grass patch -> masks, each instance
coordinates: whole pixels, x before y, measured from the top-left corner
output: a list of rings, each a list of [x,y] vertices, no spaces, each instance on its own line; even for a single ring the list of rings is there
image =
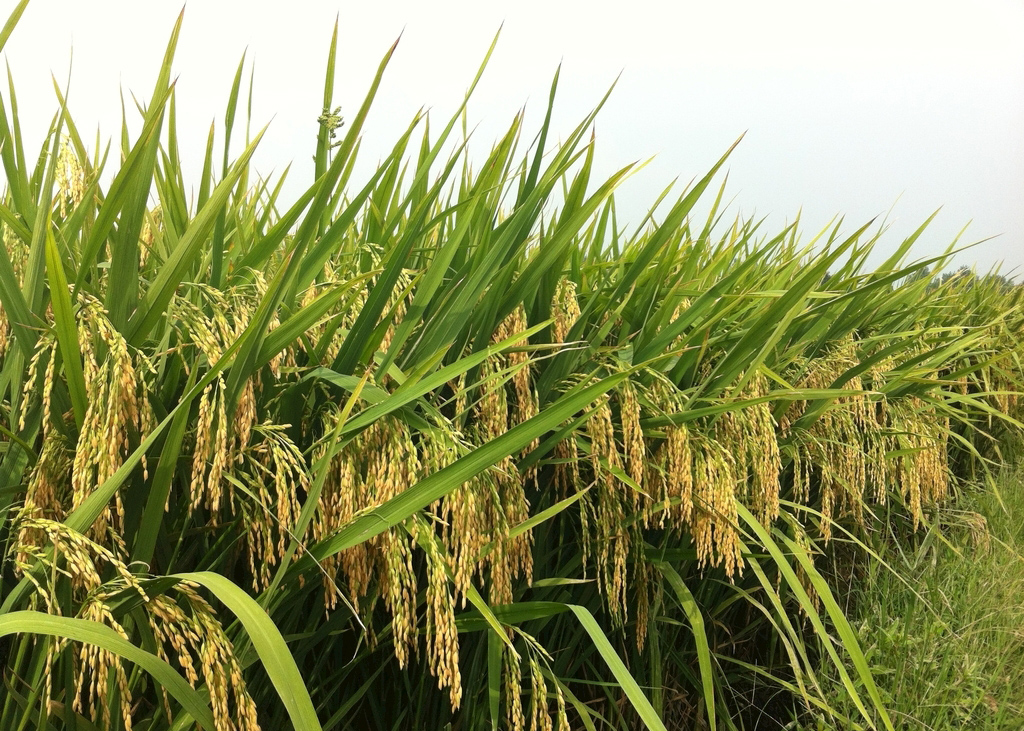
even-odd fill
[[[895,542],[882,554],[896,574],[874,561],[866,565],[866,575],[853,590],[854,612],[858,636],[896,727],[909,730],[952,729],[1019,730],[1024,722],[1024,557],[1024,465],[1013,470],[1007,470],[998,482],[999,494],[987,490],[967,491],[952,505],[941,511],[917,544],[908,549]],[[838,706],[852,713],[852,706],[838,678],[829,677]],[[822,718],[807,724],[803,728],[836,728]]]

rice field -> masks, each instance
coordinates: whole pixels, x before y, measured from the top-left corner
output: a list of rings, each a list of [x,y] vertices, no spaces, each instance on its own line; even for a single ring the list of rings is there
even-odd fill
[[[594,179],[593,112],[557,145],[547,133],[515,117],[484,161],[467,158],[458,108],[441,123],[418,116],[367,180],[353,176],[360,136],[392,52],[386,54],[360,108],[336,108],[333,59],[327,68],[313,179],[297,200],[281,200],[282,178],[260,178],[249,165],[261,133],[250,135],[239,71],[220,127],[205,150],[179,150],[172,70],[180,18],[136,137],[126,132],[106,147],[89,148],[57,88],[56,113],[41,150],[24,150],[13,84],[0,97],[0,156],[4,178],[0,274],[0,728],[247,731],[258,729],[768,729],[813,716],[842,728],[895,729],[882,676],[876,679],[829,566],[838,549],[877,560],[879,540],[913,540],[967,484],[990,483],[1022,418],[1022,288],[994,275],[931,279],[949,257],[914,260],[915,239],[888,241],[876,226],[835,227],[804,243],[795,225],[771,234],[721,208],[720,162],[637,227],[619,225],[613,193],[631,169]],[[200,180],[183,180],[181,159],[205,159]],[[1,49],[28,1],[21,1],[0,34]],[[225,150],[244,136],[244,151],[234,159]]]

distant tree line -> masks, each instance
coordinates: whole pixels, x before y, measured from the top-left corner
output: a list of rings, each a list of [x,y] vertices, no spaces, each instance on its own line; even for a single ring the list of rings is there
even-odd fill
[[[962,266],[953,271],[947,271],[940,274],[935,274],[926,266],[908,277],[908,281],[918,281],[922,279],[931,279],[929,289],[934,289],[951,282],[960,281],[968,282],[968,286],[972,286],[977,283],[993,284],[1009,292],[1015,288],[1024,287],[1024,283],[1018,285],[1008,276],[996,273],[990,273],[979,275],[968,266]]]

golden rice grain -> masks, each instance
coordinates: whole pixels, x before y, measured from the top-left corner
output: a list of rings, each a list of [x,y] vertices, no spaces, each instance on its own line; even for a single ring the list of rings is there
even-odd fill
[[[505,703],[507,727],[512,731],[525,731],[526,725],[526,718],[523,711],[521,695],[522,689],[521,657],[511,648],[506,645],[503,649],[503,674],[506,705]]]
[[[570,280],[563,278],[558,282],[552,305],[552,313],[554,318],[552,338],[554,343],[565,343],[569,332],[580,316],[581,312],[576,295],[576,284]]]
[[[730,579],[743,569],[740,540],[737,530],[735,461],[729,451],[713,439],[703,438],[696,443],[693,450],[694,484],[694,513],[692,530],[700,566],[721,566]]]

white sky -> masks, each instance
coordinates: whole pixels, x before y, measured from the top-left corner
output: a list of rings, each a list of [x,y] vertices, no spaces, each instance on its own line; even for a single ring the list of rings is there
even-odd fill
[[[768,217],[764,231],[774,233],[801,212],[805,241],[840,213],[849,232],[873,217],[887,215],[891,227],[883,240],[893,247],[939,206],[943,209],[916,251],[919,258],[940,252],[969,221],[965,243],[998,236],[960,255],[956,262],[1024,271],[1024,3],[1019,0],[926,0],[656,2],[462,1],[356,3],[297,0],[291,2],[194,0],[187,8],[176,60],[179,124],[186,179],[196,180],[211,119],[221,120],[234,72],[244,50],[255,64],[254,130],[273,120],[255,161],[260,171],[280,170],[293,161],[291,196],[310,183],[327,48],[336,13],[341,20],[335,102],[346,116],[354,114],[383,52],[404,31],[368,124],[362,154],[366,175],[421,106],[432,108],[435,127],[455,109],[498,27],[504,23],[499,45],[468,111],[478,150],[485,151],[525,103],[530,133],[540,123],[552,74],[563,63],[554,135],[565,134],[594,106],[621,70],[621,79],[597,122],[597,174],[606,176],[629,162],[656,157],[617,193],[621,216],[636,221],[673,177],[685,183],[703,174],[743,131],[748,133],[728,163],[732,212]],[[103,139],[119,134],[121,87],[147,100],[181,0],[33,0],[4,51],[14,77],[23,128],[36,146],[57,107],[49,74],[65,79],[74,45],[70,109],[87,140],[98,123]],[[1,22],[15,3],[4,0]]]

